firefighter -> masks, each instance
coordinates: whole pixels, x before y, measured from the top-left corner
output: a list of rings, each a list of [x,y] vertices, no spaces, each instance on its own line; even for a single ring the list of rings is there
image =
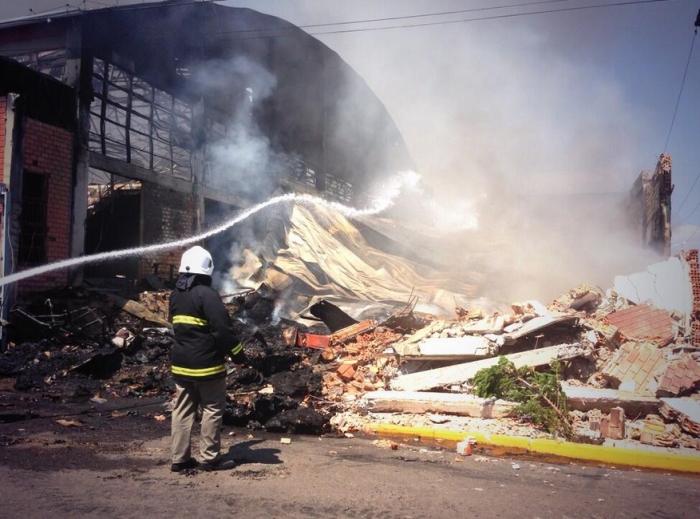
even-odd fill
[[[236,336],[229,315],[217,292],[211,288],[213,261],[209,252],[202,247],[196,246],[189,249],[182,255],[176,287],[170,298],[170,316],[174,331],[174,344],[171,356],[171,371],[176,384],[176,392],[172,420],[172,460],[171,471],[176,472],[197,467],[204,470],[220,470],[234,467],[233,460],[223,460],[220,455],[220,431],[226,400],[226,376],[225,357],[229,354],[234,362],[244,361],[243,347]],[[198,408],[202,411],[200,448],[201,464],[193,458],[190,451],[191,431]]]

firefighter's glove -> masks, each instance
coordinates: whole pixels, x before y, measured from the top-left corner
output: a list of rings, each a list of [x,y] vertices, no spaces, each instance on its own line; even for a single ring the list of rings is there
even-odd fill
[[[242,341],[240,342],[230,350],[229,354],[232,361],[237,364],[242,364],[246,363],[246,357]]]

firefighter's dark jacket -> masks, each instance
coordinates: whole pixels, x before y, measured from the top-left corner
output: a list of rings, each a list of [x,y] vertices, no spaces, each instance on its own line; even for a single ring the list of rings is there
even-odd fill
[[[198,380],[209,380],[226,376],[225,357],[230,354],[234,361],[241,362],[243,358],[242,347],[234,331],[232,323],[227,311],[218,294],[210,286],[211,278],[207,276],[184,274],[179,277],[170,298],[170,316],[174,331],[174,344],[171,357],[172,364],[171,368],[174,378],[187,381]]]

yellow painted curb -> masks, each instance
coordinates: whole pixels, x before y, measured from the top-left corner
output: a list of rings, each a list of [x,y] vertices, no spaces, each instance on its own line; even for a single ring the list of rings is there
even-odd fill
[[[587,461],[598,462],[614,465],[623,465],[700,474],[700,456],[668,452],[659,452],[619,447],[573,443],[565,441],[541,438],[530,438],[475,432],[454,431],[427,427],[413,427],[388,424],[367,425],[367,432],[379,435],[392,436],[410,436],[425,439],[442,440],[458,442],[470,437],[476,440],[477,444],[516,449],[533,453]]]

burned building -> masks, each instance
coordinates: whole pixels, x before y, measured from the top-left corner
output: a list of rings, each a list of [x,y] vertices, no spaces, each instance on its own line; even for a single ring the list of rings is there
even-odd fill
[[[629,195],[628,206],[628,213],[635,229],[639,233],[641,244],[645,247],[651,249],[666,257],[670,256],[671,244],[671,198],[673,190],[672,177],[672,163],[670,155],[664,153],[660,155],[658,162],[653,172],[642,171],[633,185]]]
[[[0,23],[0,181],[3,185],[3,274],[73,256],[182,238],[213,224],[218,215],[233,213],[275,193],[294,191],[308,192],[349,203],[362,203],[371,181],[411,165],[405,144],[385,108],[364,82],[335,52],[291,23],[252,10],[183,0],[36,16]],[[151,274],[171,278],[180,251],[169,252],[100,265],[86,274],[136,279]],[[69,283],[83,273],[61,271],[19,283],[20,292]]]

